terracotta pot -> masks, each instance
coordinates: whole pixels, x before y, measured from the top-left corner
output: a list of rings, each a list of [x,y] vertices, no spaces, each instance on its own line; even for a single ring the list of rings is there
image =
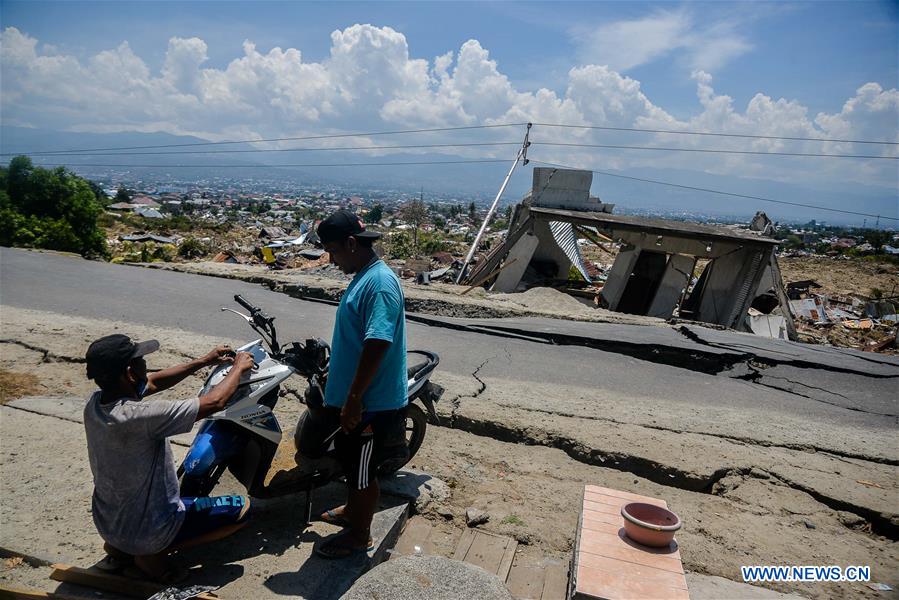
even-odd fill
[[[676,514],[668,510],[651,504],[635,502],[624,505],[621,509],[621,514],[624,519],[625,534],[632,540],[640,544],[653,547],[664,547],[669,545],[673,539],[675,532],[681,528],[682,522]]]

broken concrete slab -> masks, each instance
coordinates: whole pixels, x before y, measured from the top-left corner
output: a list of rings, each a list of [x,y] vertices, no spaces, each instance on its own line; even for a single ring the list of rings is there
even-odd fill
[[[462,562],[439,556],[405,556],[383,563],[363,576],[343,595],[341,600],[468,600],[474,598],[485,600],[512,600],[512,596],[498,577],[478,567]]]
[[[422,471],[409,468],[405,468],[388,477],[379,478],[382,493],[400,497],[414,501],[414,509],[417,514],[421,514],[433,503],[439,504],[444,502],[450,497],[450,490],[446,483]]]
[[[688,572],[686,578],[691,600],[719,600],[725,598],[732,600],[804,600],[804,596],[779,592],[770,589],[734,581],[720,577]]]
[[[471,507],[465,510],[465,519],[467,527],[474,527],[488,522],[491,516],[486,512],[480,509],[473,507]]]
[[[897,467],[893,464],[772,445],[757,445],[745,440],[617,422],[603,419],[587,419],[576,413],[563,415],[545,408],[539,412],[540,422],[536,425],[533,411],[523,410],[518,402],[498,402],[498,394],[491,396],[489,390],[475,401],[463,401],[446,418],[454,427],[500,440],[526,444],[540,444],[565,450],[572,458],[590,464],[630,472],[664,485],[695,491],[713,492],[715,482],[731,474],[750,476],[753,468],[763,471],[783,485],[805,492],[835,510],[845,510],[859,514],[874,524],[875,529],[888,536],[897,535],[895,497],[897,490]],[[515,383],[505,382],[497,387],[517,399],[534,390],[514,392]],[[875,479],[878,487],[862,485],[857,481],[871,478]],[[494,414],[502,412],[502,421],[496,421]]]

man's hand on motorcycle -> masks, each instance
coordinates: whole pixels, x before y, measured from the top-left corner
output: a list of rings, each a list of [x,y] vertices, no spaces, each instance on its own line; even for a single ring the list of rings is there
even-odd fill
[[[345,433],[349,433],[356,429],[361,421],[362,415],[362,404],[359,398],[349,397],[341,409],[340,418],[341,428]]]
[[[212,350],[202,359],[204,363],[209,366],[218,365],[231,362],[234,358],[235,354],[234,350],[229,345],[225,344],[217,347]]]
[[[256,365],[253,358],[253,355],[247,352],[238,352],[233,360],[233,369],[237,369],[238,371],[243,372],[253,369]]]

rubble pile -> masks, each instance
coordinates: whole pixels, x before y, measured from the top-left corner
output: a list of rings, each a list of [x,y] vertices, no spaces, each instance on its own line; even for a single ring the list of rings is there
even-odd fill
[[[787,284],[791,311],[794,315],[797,333],[801,342],[822,344],[890,354],[899,354],[896,341],[899,328],[899,296],[872,300],[854,296],[829,295],[813,291],[822,287],[812,279]]]

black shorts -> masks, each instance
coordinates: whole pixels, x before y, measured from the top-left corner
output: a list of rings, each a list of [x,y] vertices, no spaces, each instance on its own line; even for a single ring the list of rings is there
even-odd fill
[[[378,476],[378,469],[385,460],[396,458],[399,453],[407,452],[405,436],[406,422],[406,408],[363,414],[363,421],[356,430],[348,434],[341,431],[334,438],[336,456],[344,472],[348,484],[352,489],[363,490],[368,488],[370,484]],[[333,409],[337,419],[339,424],[339,409]]]

